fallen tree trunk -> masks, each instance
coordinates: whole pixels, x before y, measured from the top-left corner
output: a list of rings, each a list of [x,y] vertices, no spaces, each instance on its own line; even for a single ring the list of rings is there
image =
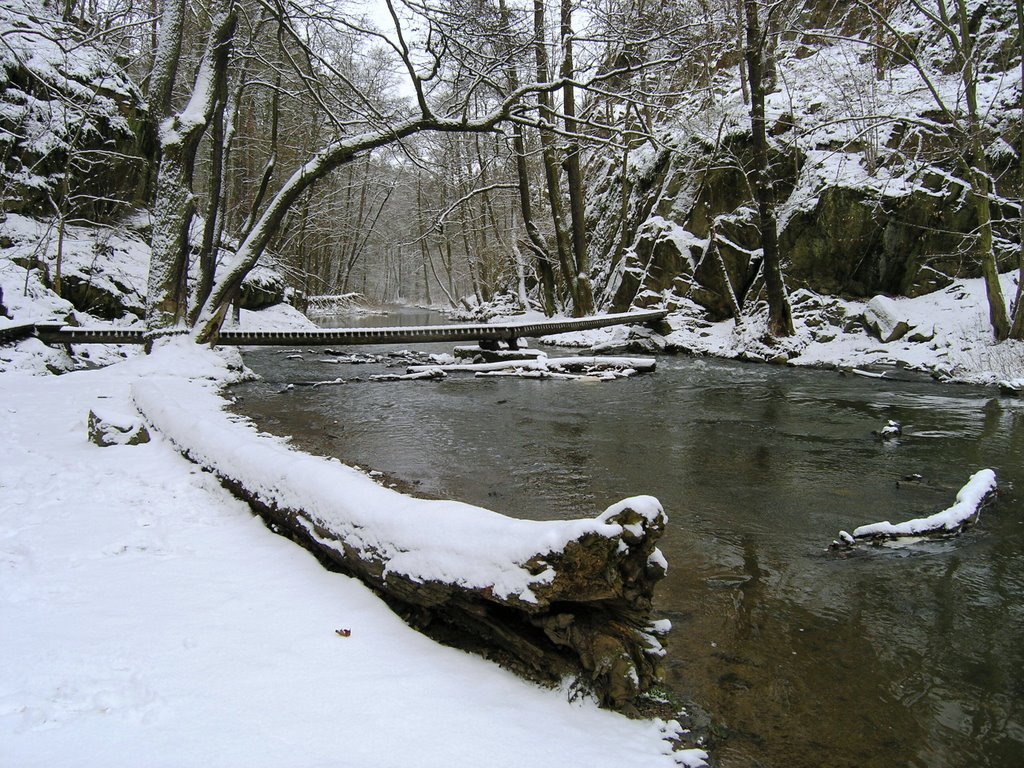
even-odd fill
[[[947,537],[956,536],[977,520],[983,508],[995,499],[997,488],[996,473],[990,469],[983,469],[973,474],[959,491],[954,504],[945,510],[926,517],[912,519],[898,524],[893,524],[887,521],[856,527],[852,534],[842,530],[838,539],[832,542],[829,549],[838,550],[849,549],[860,543],[881,544],[896,540],[929,537]]]
[[[532,370],[575,373],[591,373],[603,371],[616,371],[653,372],[656,367],[656,360],[649,358],[615,357],[590,356],[586,357],[553,357],[542,356],[532,359],[512,359],[487,363],[468,363],[413,365],[406,367],[409,373],[437,370],[447,372],[463,372],[484,373],[517,369],[527,371]]]
[[[668,566],[655,545],[667,522],[659,501],[647,495],[624,500],[593,519],[541,522],[515,519],[457,502],[415,499],[382,487],[364,474],[337,462],[304,454],[224,412],[225,401],[208,387],[181,379],[142,381],[133,387],[134,402],[150,426],[170,440],[186,457],[217,475],[222,483],[243,499],[277,531],[287,535],[332,566],[367,583],[412,624],[451,643],[480,650],[535,680],[556,681],[573,676],[605,705],[630,712],[640,697],[660,681],[661,638],[669,629],[668,621],[652,622],[651,603],[654,586]]]

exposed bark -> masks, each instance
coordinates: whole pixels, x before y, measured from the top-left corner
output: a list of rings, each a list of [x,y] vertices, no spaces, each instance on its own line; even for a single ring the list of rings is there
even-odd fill
[[[1022,194],[1018,199],[1018,283],[1015,297],[1012,307],[1012,320],[1009,335],[1011,339],[1024,340],[1024,131],[1020,131],[1018,141],[1018,167],[1019,175],[1018,184]],[[1015,6],[1017,23],[1018,49],[1024,51],[1024,0],[1016,0]],[[1022,114],[1024,114],[1024,54],[1020,60],[1019,105]]]
[[[154,55],[147,96],[150,114],[155,122],[170,114],[173,89],[180,57],[185,11],[185,0],[164,0],[158,26],[155,20],[152,39]],[[153,0],[153,7],[156,8],[156,0]]]
[[[550,254],[533,218],[530,183],[527,164],[524,131],[522,125],[516,124],[513,128],[513,151],[515,156],[519,204],[524,226],[535,260],[540,283],[540,292],[545,316],[552,317],[556,312],[555,296],[555,275]]]
[[[223,483],[252,506],[255,512],[326,563],[365,582],[413,626],[449,644],[482,652],[532,679],[553,683],[572,675],[581,679],[604,706],[630,711],[640,696],[661,682],[660,649],[651,627],[651,602],[654,586],[665,573],[650,556],[664,529],[664,520],[650,523],[629,507],[608,521],[634,530],[622,534],[625,552],[618,552],[619,540],[592,535],[571,543],[562,552],[538,552],[526,566],[539,572],[551,569],[556,573],[551,583],[537,590],[538,603],[524,602],[514,597],[500,598],[488,589],[468,589],[457,583],[415,581],[387,569],[387,563],[353,546],[306,512],[267,504],[229,477],[220,476]]]
[[[1009,337],[1010,328],[1007,310],[1001,289],[995,256],[991,212],[992,182],[982,141],[977,89],[978,84],[975,58],[974,33],[965,0],[956,0],[957,22],[960,34],[960,43],[958,51],[962,60],[961,78],[964,85],[968,112],[967,121],[970,173],[972,184],[972,193],[978,217],[978,237],[976,248],[980,261],[988,299],[990,323],[997,342]],[[939,1],[941,11],[945,16],[944,3]]]
[[[765,40],[760,21],[757,0],[745,0],[746,24],[746,44],[745,54],[751,99],[750,108],[753,142],[754,164],[750,175],[752,187],[757,203],[763,253],[763,268],[769,308],[769,332],[776,337],[793,335],[795,331],[781,269],[774,192],[769,170],[765,109],[765,74],[764,70]]]
[[[531,252],[535,256],[536,269],[540,282],[540,296],[545,316],[552,317],[556,311],[555,296],[555,276],[552,264],[552,258],[534,219],[531,198],[531,186],[526,151],[525,130],[521,124],[515,123],[512,127],[512,148],[515,159],[519,207]],[[510,91],[519,88],[519,76],[513,59],[511,42],[506,42],[505,53],[509,60],[506,75]],[[506,37],[511,37],[509,14],[505,0],[499,0],[499,6],[503,31]]]
[[[195,324],[198,313],[209,294],[214,281],[218,249],[223,228],[224,170],[227,154],[228,131],[225,124],[226,119],[233,119],[227,112],[228,89],[226,75],[217,79],[215,96],[216,106],[212,120],[212,128],[210,145],[210,168],[207,187],[207,202],[202,240],[198,257],[198,272],[188,315],[190,324]]]
[[[424,223],[423,216],[422,176],[417,174],[416,194],[417,202],[417,218],[418,236],[422,265],[426,305],[431,306],[431,299],[428,266],[430,259],[426,227]]]
[[[213,115],[226,73],[237,21],[233,0],[223,0],[213,17],[205,51],[191,97],[181,112],[164,120],[160,127],[160,159],[158,172],[147,296],[146,322],[149,330],[158,331],[174,327],[186,318],[188,292],[189,232],[196,206],[192,184],[199,143]]]
[[[750,95],[744,56],[743,55],[745,48],[744,0],[735,0],[736,28],[736,41],[737,45],[736,50],[740,57],[740,62],[738,66],[740,77],[741,92],[744,105],[750,105]]]

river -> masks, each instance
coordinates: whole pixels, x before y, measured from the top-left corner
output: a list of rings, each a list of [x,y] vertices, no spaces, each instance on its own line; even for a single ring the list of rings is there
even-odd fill
[[[875,380],[826,372],[662,355],[657,373],[605,383],[454,377],[438,382],[371,382],[364,379],[381,366],[336,365],[321,351],[264,349],[245,352],[246,363],[264,378],[236,389],[241,410],[269,432],[292,435],[299,446],[388,474],[420,493],[474,503],[510,515],[539,519],[591,516],[625,496],[648,493],[660,498],[671,519],[661,546],[671,567],[658,592],[657,610],[673,621],[666,672],[670,688],[711,716],[713,761],[722,768],[917,767],[926,768],[1018,768],[1024,756],[1024,401],[979,388]],[[837,556],[825,550],[841,529],[881,520],[896,522],[947,507],[971,473],[986,466],[997,470],[1001,497],[976,526],[957,539]],[[366,316],[359,324],[419,324],[439,319],[408,311],[398,316]],[[903,422],[904,436],[881,443],[870,434],[891,419]],[[285,388],[285,384],[338,378],[365,380],[334,386]]]

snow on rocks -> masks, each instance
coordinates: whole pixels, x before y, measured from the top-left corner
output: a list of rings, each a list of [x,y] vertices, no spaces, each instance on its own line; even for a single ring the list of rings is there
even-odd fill
[[[864,321],[868,328],[884,343],[895,341],[907,335],[913,326],[902,317],[895,301],[888,297],[879,295],[868,301],[864,313]]]
[[[987,301],[982,278],[958,280],[945,289],[914,298],[888,299],[897,307],[892,315],[912,328],[903,338],[884,343],[864,330],[867,303],[814,294],[802,289],[791,293],[796,335],[787,339],[766,339],[760,315],[756,309],[738,323],[732,320],[709,322],[698,306],[687,302],[666,318],[671,330],[665,337],[666,351],[725,358],[777,362],[795,366],[859,372],[886,371],[918,372],[939,381],[995,386],[1007,381],[1005,391],[1012,392],[1024,376],[1024,342],[1013,340],[995,344],[987,317]],[[1016,294],[1016,271],[1001,275],[1004,296]],[[607,332],[591,331],[588,340],[590,346],[608,338]]]
[[[951,507],[929,516],[910,520],[895,525],[887,521],[858,527],[851,534],[841,530],[839,539],[831,545],[831,549],[847,549],[859,543],[883,543],[888,541],[929,536],[954,536],[976,521],[982,509],[994,500],[997,489],[996,473],[991,469],[983,469],[973,474],[957,494],[955,503]]]
[[[115,445],[139,445],[150,441],[150,437],[148,431],[137,413],[131,413],[121,410],[113,410],[108,407],[97,406],[89,411],[88,420],[88,429],[89,439],[99,447],[109,447]]]

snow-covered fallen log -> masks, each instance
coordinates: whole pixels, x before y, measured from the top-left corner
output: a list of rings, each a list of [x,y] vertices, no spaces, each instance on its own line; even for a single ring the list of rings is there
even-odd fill
[[[886,521],[858,527],[851,533],[842,530],[838,539],[832,543],[831,549],[846,549],[861,543],[877,544],[899,539],[926,537],[947,537],[957,535],[976,521],[982,509],[994,499],[997,491],[996,473],[990,469],[983,469],[973,474],[957,494],[955,503],[951,507],[927,517],[917,518],[896,524]]]
[[[421,380],[438,380],[443,379],[447,376],[444,371],[437,368],[429,368],[426,370],[404,374],[376,374],[369,377],[370,381],[381,382]]]
[[[550,379],[601,382],[632,376],[637,372],[632,369],[626,369],[619,371],[611,370],[588,374],[573,374],[547,370],[512,368],[514,369],[483,372],[478,372],[473,375],[478,378],[511,378],[534,379]]]
[[[656,360],[651,358],[589,356],[583,357],[550,357],[542,356],[535,359],[521,360],[505,360],[487,363],[467,363],[420,365],[412,365],[407,368],[407,373],[415,373],[430,370],[440,370],[446,372],[488,373],[502,371],[545,371],[559,373],[593,374],[605,371],[629,371],[635,373],[653,372],[656,367]]]
[[[511,360],[533,360],[547,355],[544,351],[527,348],[503,349],[494,350],[481,348],[478,344],[471,346],[456,346],[453,351],[456,359],[485,362],[497,362]]]
[[[322,561],[367,583],[411,623],[451,643],[480,649],[532,678],[555,681],[574,676],[606,705],[627,710],[660,679],[661,638],[669,623],[651,621],[651,601],[655,584],[665,575],[667,565],[656,545],[667,521],[659,501],[647,495],[626,499],[592,519],[541,522],[515,519],[458,502],[416,499],[387,489],[353,468],[291,449],[283,440],[258,432],[247,422],[225,414],[226,401],[207,387],[184,380],[150,380],[134,385],[133,400],[149,425],[170,440],[189,459],[213,472],[274,528],[314,552]]]

